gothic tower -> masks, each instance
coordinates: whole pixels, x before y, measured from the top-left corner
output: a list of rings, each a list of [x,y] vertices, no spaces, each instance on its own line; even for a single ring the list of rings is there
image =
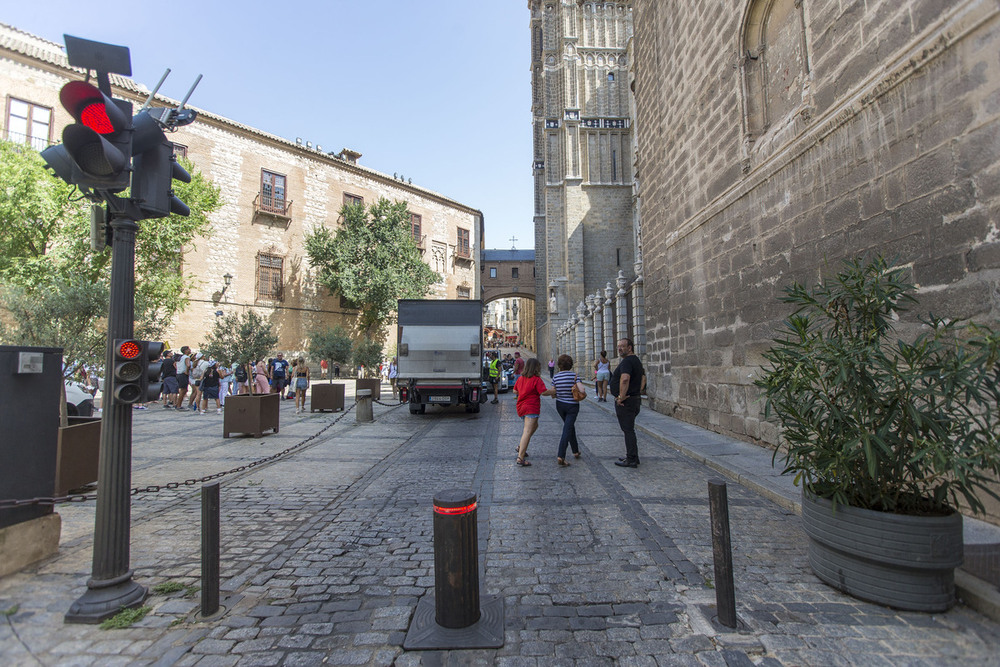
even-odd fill
[[[529,0],[531,38],[535,247],[536,251],[537,341],[540,360],[558,355],[557,332],[576,312],[579,304],[614,280],[621,269],[629,280],[634,275],[635,247],[633,224],[633,141],[627,51],[633,32],[633,1],[595,2],[584,0]]]

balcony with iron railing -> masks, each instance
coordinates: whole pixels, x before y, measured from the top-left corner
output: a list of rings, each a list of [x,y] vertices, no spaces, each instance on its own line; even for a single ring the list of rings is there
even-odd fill
[[[291,219],[290,209],[293,202],[285,199],[276,197],[259,192],[255,198],[254,203],[254,213],[255,217],[259,215],[266,215],[283,221],[287,224]]]

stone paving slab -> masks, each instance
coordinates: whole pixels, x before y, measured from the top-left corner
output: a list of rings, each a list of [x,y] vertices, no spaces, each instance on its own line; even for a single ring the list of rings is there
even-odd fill
[[[107,631],[62,623],[62,614],[84,589],[89,569],[93,504],[59,508],[67,525],[59,555],[1,581],[0,663],[20,665],[393,665],[937,665],[1000,664],[1000,626],[963,604],[937,615],[898,612],[848,598],[819,582],[810,572],[796,512],[739,483],[728,483],[738,614],[744,629],[734,632],[713,622],[715,595],[706,482],[721,474],[645,430],[640,436],[641,468],[625,470],[612,465],[624,450],[620,430],[604,404],[584,403],[578,427],[583,456],[562,469],[554,461],[561,425],[552,401],[546,400],[527,469],[514,466],[514,451],[521,428],[510,393],[477,415],[433,409],[423,416],[376,404],[376,423],[356,425],[350,416],[288,458],[222,480],[224,614],[200,623],[192,610],[198,599],[200,510],[196,490],[188,488],[134,497],[131,562],[144,586],[177,581],[189,590],[149,596],[150,613],[132,628]],[[481,593],[504,597],[504,647],[493,650],[403,652],[401,646],[417,603],[435,590],[431,498],[445,488],[468,488],[477,492]],[[138,413],[134,480],[144,484],[206,474],[283,449],[324,427],[336,414],[295,415],[283,404],[279,438],[222,440],[220,423],[179,414]],[[644,430],[659,426],[654,413],[644,410],[638,421]],[[676,437],[699,436],[698,430],[667,423]],[[716,435],[700,433],[706,443],[719,445]]]

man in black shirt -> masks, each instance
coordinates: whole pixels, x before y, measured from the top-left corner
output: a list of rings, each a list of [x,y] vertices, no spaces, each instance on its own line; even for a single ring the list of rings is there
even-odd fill
[[[640,411],[642,382],[644,371],[641,361],[634,353],[632,340],[626,338],[618,341],[617,350],[621,360],[612,375],[609,388],[615,399],[615,407],[617,419],[624,434],[626,453],[625,457],[615,462],[616,466],[634,468],[639,466],[639,461],[635,428],[635,420]]]
[[[162,356],[161,377],[162,383],[163,409],[169,409],[173,408],[176,401],[176,397],[179,389],[176,373],[175,362],[173,353],[169,350],[165,350]]]

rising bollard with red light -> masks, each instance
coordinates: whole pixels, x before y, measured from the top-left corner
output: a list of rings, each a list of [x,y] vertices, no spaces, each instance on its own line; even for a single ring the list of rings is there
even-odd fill
[[[503,644],[503,598],[498,596],[480,600],[479,579],[477,496],[471,491],[454,489],[440,492],[433,498],[433,529],[435,572],[435,589],[433,602],[426,595],[418,605],[403,644],[405,650],[480,648],[500,648]]]

